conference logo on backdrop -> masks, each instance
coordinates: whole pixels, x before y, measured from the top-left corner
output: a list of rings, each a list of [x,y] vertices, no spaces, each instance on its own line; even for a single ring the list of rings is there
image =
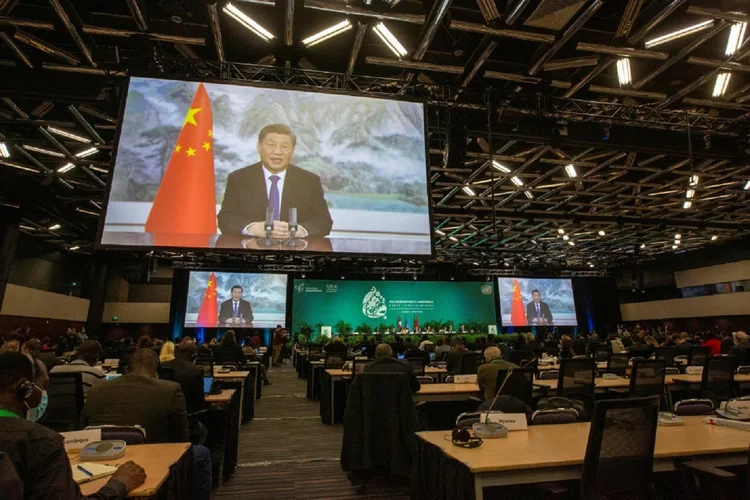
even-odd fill
[[[481,293],[485,295],[490,295],[492,292],[492,286],[490,285],[484,284],[486,285],[482,285],[480,288]]]
[[[372,319],[385,318],[387,311],[386,300],[374,285],[369,292],[364,296],[362,304],[362,311],[365,316]]]
[[[305,289],[305,284],[303,283],[299,283],[301,284],[294,285],[294,287],[297,291],[299,293],[303,293]]]

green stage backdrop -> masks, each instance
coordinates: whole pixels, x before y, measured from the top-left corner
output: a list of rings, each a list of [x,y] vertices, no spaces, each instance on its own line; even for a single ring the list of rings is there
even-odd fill
[[[395,328],[400,316],[402,324],[413,330],[416,316],[421,328],[429,321],[452,322],[457,329],[459,325],[474,322],[485,325],[496,324],[494,282],[413,282],[325,280],[295,280],[292,305],[292,332],[298,332],[301,323],[305,322],[313,327],[315,334],[319,333],[318,324],[335,327],[341,321],[348,323],[353,331],[365,323],[374,330],[382,324]]]

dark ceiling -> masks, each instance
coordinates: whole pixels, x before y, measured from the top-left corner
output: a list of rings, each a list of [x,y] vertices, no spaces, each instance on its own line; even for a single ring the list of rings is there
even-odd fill
[[[226,2],[187,0],[0,0],[0,140],[9,150],[9,158],[0,158],[0,202],[23,210],[22,230],[29,236],[87,253],[93,250],[106,184],[125,76],[133,74],[230,79],[418,97],[428,102],[430,173],[438,260],[477,262],[480,270],[541,266],[600,273],[614,266],[730,241],[750,234],[748,120],[750,109],[750,44],[743,40],[732,56],[725,53],[733,24],[750,21],[745,2],[671,0],[438,0],[434,2],[363,0],[235,0],[232,4],[275,35],[268,43],[245,29],[223,11]],[[300,40],[348,18],[354,28],[308,49]],[[379,39],[372,27],[383,21],[409,53],[399,60]],[[647,49],[646,41],[706,21],[699,31]],[[616,61],[628,58],[633,82],[620,84]],[[731,75],[725,95],[712,97],[716,79],[725,72]],[[86,138],[87,144],[49,132],[51,126]],[[84,160],[75,156],[94,146],[99,151]],[[70,171],[57,172],[68,163],[76,165]],[[490,156],[502,167],[491,168]],[[565,169],[573,164],[575,178]]]

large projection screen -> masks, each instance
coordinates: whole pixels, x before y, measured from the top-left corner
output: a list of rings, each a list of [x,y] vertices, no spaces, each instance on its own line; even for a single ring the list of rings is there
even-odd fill
[[[277,274],[196,271],[190,271],[187,301],[184,327],[264,328],[269,328],[278,325],[286,326],[287,274]]]
[[[498,278],[498,286],[502,326],[577,326],[577,318],[575,310],[575,303],[571,279],[548,279],[512,277],[510,278]]]
[[[111,175],[107,209],[100,233],[100,244],[105,247],[218,248],[237,250],[335,252],[366,254],[430,255],[432,251],[426,151],[424,106],[418,102],[284,89],[133,77],[129,83]],[[291,242],[290,209],[296,209],[298,228]],[[270,239],[265,228],[272,227]]]

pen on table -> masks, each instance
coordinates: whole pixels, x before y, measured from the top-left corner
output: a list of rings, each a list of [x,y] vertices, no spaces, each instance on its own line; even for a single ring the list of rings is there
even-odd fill
[[[90,477],[93,477],[93,473],[92,473],[86,469],[82,466],[81,465],[77,465],[77,469],[83,472]]]

